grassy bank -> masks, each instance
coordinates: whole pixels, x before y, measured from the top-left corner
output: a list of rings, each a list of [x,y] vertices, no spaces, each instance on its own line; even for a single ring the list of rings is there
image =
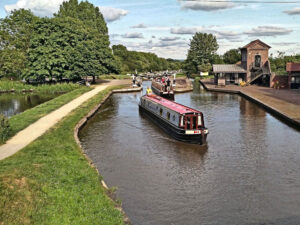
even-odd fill
[[[76,89],[80,88],[81,86],[77,84],[69,83],[55,84],[51,85],[47,84],[39,85],[31,85],[25,84],[19,81],[1,80],[0,81],[0,92],[7,91],[15,90],[15,92],[20,93],[24,91],[24,90],[28,92],[31,90],[38,93],[56,93],[69,92]]]
[[[112,87],[100,93],[95,97],[88,101],[68,115],[53,128],[37,140],[12,157],[0,162],[0,224],[113,224],[123,224],[123,217],[121,213],[115,209],[115,203],[107,197],[104,189],[100,184],[101,179],[95,169],[91,167],[83,155],[73,136],[74,128],[79,121],[108,94]]]
[[[14,116],[9,119],[9,123],[12,129],[7,138],[7,139],[13,136],[18,132],[22,130],[34,122],[51,112],[57,109],[63,105],[69,102],[77,97],[90,90],[90,88],[86,87],[82,87],[78,89],[77,89],[53,99],[26,111],[20,114]]]
[[[129,75],[116,75],[110,74],[112,75],[101,75],[100,74],[99,79],[109,79],[107,80],[117,79],[122,80],[127,79],[131,79],[133,78]]]

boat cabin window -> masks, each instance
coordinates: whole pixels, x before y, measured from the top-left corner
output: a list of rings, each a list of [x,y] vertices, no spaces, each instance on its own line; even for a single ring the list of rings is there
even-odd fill
[[[170,120],[170,114],[171,113],[167,112],[167,119]]]
[[[161,108],[160,108],[160,113],[161,117],[163,113],[163,109]]]
[[[202,119],[200,115],[198,115],[198,126],[202,126]]]
[[[174,114],[173,116],[173,121],[177,120],[176,119],[176,116]]]

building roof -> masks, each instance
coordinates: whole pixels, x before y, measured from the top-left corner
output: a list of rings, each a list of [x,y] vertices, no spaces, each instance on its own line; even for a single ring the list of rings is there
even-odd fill
[[[286,66],[286,71],[289,72],[300,72],[300,63],[287,63]]]
[[[246,73],[247,71],[239,64],[213,64],[213,72],[216,73]]]
[[[194,113],[202,113],[199,111],[186,106],[180,104],[166,99],[153,94],[151,95],[146,95],[145,98],[146,98],[165,107],[170,109],[181,114]]]
[[[248,44],[241,48],[241,49],[245,49],[246,47],[246,49],[253,45],[257,43],[259,43],[264,46],[268,48],[271,48],[271,46],[270,46],[258,39],[253,41],[252,41]]]

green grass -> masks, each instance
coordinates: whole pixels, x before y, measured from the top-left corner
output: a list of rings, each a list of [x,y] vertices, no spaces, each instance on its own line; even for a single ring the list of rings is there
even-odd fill
[[[28,110],[27,110],[20,114],[14,116],[9,119],[9,123],[11,127],[11,131],[8,137],[8,138],[13,136],[18,132],[22,130],[34,122],[51,112],[57,109],[67,103],[91,89],[87,87],[82,87],[80,88],[65,94],[46,102]]]
[[[0,224],[77,224],[104,224],[123,224],[123,216],[115,207],[115,202],[108,198],[105,190],[100,184],[101,179],[95,169],[91,167],[73,138],[74,126],[96,105],[107,95],[112,88],[105,90],[72,112],[55,126],[37,140],[13,156],[0,162]]]
[[[100,75],[99,78],[102,79],[109,79],[107,80],[116,79],[122,80],[125,79],[131,79],[133,78],[129,75],[116,75],[110,74],[112,75]]]
[[[186,74],[182,73],[177,73],[176,76],[176,78],[186,77]]]
[[[14,92],[20,93],[24,90],[29,91],[31,88],[34,92],[43,93],[60,93],[69,92],[75,89],[77,89],[81,87],[80,85],[72,83],[53,84],[51,85],[48,84],[36,85],[37,86],[25,84],[19,81],[0,80],[0,92],[3,91],[9,91],[13,89],[16,91]]]

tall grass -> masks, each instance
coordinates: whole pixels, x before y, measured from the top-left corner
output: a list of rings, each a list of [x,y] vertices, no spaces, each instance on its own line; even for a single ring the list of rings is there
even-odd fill
[[[77,89],[81,86],[79,84],[69,83],[56,84],[52,84],[32,85],[25,84],[19,81],[0,80],[0,92],[11,91],[12,89],[16,92],[20,93],[25,90],[26,91],[28,91],[33,90],[34,92],[43,93],[60,93],[69,92],[73,90]]]

